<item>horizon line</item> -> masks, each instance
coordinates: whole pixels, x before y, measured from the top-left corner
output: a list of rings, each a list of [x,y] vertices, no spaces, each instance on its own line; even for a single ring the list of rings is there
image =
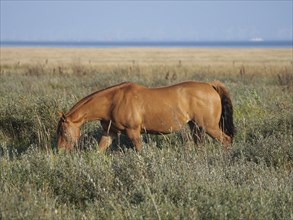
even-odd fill
[[[144,42],[156,43],[156,42],[160,43],[164,43],[164,42],[168,43],[179,42],[177,43],[192,42],[197,42],[202,43],[206,42],[210,43],[215,42],[263,42],[276,42],[285,41],[289,42],[289,41],[293,42],[293,39],[272,39],[256,38],[252,38],[250,39],[240,39],[238,40],[234,39],[230,40],[226,39],[210,40],[201,40],[181,39],[179,40],[173,39],[124,39],[118,40],[120,39],[110,40],[95,40],[87,39],[83,40],[73,39],[69,40],[63,39],[59,39],[49,40],[51,39],[46,40],[42,39],[38,40],[34,40],[20,39],[16,40],[16,39],[11,40],[7,39],[3,40],[0,39],[0,42],[8,43],[13,42],[29,42],[27,43],[34,42],[41,42],[39,43],[45,42],[43,43],[50,42],[57,42],[67,43],[65,42],[74,43],[84,42],[95,43],[100,43],[98,42],[105,43],[116,43],[114,42],[121,43],[129,43],[134,42],[141,43],[139,42],[146,43]],[[256,39],[262,39],[260,40],[254,40]]]

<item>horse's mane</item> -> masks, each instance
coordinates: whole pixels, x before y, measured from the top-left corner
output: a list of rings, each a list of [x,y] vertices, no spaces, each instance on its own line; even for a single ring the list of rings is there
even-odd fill
[[[101,95],[106,92],[110,92],[117,89],[125,86],[131,84],[128,82],[124,82],[122,83],[105,88],[101,90],[95,92],[83,98],[74,105],[66,114],[67,117],[69,115],[78,109],[81,106],[92,100],[96,95]]]

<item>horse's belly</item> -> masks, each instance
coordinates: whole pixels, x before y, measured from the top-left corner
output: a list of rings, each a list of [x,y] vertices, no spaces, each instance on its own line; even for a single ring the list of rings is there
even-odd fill
[[[189,121],[188,118],[182,115],[181,116],[177,115],[177,116],[165,114],[166,115],[163,114],[159,116],[161,117],[148,117],[144,122],[142,125],[142,132],[153,133],[159,133],[166,134],[178,131],[182,129],[185,124]]]

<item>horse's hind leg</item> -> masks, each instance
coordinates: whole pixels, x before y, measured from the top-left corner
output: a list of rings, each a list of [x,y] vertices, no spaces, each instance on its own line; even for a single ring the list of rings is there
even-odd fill
[[[231,146],[232,141],[231,137],[230,137],[223,132],[218,126],[214,126],[216,127],[210,127],[206,128],[206,133],[208,134],[213,138],[217,140],[223,144],[226,149],[227,149],[230,144]]]
[[[198,145],[199,144],[203,142],[204,136],[204,129],[198,126],[195,122],[191,121],[188,124],[190,128],[192,136],[194,143]]]

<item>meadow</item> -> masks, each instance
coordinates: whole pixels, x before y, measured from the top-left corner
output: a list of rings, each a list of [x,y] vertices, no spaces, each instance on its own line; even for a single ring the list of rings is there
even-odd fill
[[[46,48],[0,48],[0,200],[0,219],[293,219],[293,57],[292,49],[193,49],[167,48],[163,49],[151,48],[92,49]],[[225,152],[220,144],[207,137],[202,145],[194,146],[187,128],[178,133],[165,136],[143,135],[144,142],[142,152],[137,154],[126,137],[122,136],[120,145],[116,143],[104,154],[97,153],[97,142],[101,134],[100,122],[90,122],[83,127],[78,149],[71,153],[56,153],[56,128],[58,120],[58,112],[65,112],[81,98],[93,92],[124,81],[130,81],[151,87],[168,85],[187,80],[208,81],[221,80],[230,91],[234,108],[234,120],[237,132],[234,142],[229,151]]]

